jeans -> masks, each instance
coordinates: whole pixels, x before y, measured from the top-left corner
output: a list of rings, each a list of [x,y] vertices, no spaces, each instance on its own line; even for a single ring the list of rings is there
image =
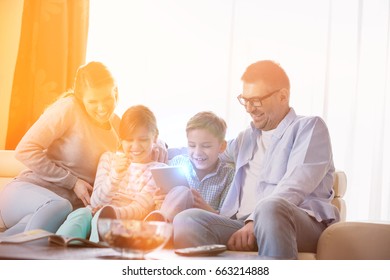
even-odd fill
[[[256,206],[254,212],[254,234],[257,239],[258,255],[279,259],[297,259],[298,255],[298,251],[315,252],[318,240],[322,232],[326,227],[325,223],[319,222],[295,205],[282,198],[272,197],[261,200]],[[188,209],[176,215],[173,222],[174,230],[174,247],[180,248],[211,244],[226,244],[233,233],[242,228],[245,224],[244,220],[232,219],[221,215],[215,214],[199,209]]]
[[[166,196],[161,206],[160,211],[167,221],[172,222],[175,216],[182,211],[193,207],[194,203],[194,199],[190,188],[185,186],[177,186],[170,190]]]
[[[0,195],[0,218],[5,229],[0,235],[7,236],[35,229],[43,229],[54,233],[72,210],[72,206],[70,202],[47,189],[31,183],[19,181],[14,181],[6,185]]]

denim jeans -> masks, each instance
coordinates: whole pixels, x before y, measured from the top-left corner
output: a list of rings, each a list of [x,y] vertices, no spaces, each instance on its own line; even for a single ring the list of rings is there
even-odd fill
[[[37,229],[43,229],[54,233],[72,210],[72,206],[70,202],[47,189],[31,183],[20,181],[13,181],[4,187],[0,195],[0,218],[6,230],[0,234],[6,236],[19,233],[30,230]]]
[[[254,212],[254,234],[257,240],[258,254],[277,259],[297,259],[298,255],[298,251],[316,252],[317,242],[322,232],[326,227],[325,223],[319,222],[295,205],[282,198],[272,197],[261,200],[256,206]],[[245,224],[244,220],[232,219],[221,215],[215,214],[199,209],[188,209],[176,215],[173,222],[174,228],[174,244],[176,248],[180,248],[211,244],[226,244],[233,233],[242,228]]]

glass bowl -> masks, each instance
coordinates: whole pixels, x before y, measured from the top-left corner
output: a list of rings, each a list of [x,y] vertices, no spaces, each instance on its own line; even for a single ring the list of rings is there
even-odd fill
[[[98,221],[98,231],[100,239],[107,243],[111,247],[122,254],[122,258],[131,259],[144,259],[144,255],[151,252],[161,249],[168,242],[172,235],[172,225],[166,222],[154,221],[144,221],[134,220],[114,219],[100,218]]]

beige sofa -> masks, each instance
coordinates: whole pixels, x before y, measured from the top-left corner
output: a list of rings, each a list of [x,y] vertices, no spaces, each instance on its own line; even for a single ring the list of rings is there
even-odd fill
[[[317,253],[311,253],[299,252],[299,259],[307,259],[311,260],[318,259],[390,259],[390,224],[383,223],[359,222],[345,222],[346,212],[346,206],[343,197],[346,191],[347,183],[347,179],[345,173],[337,170],[334,182],[335,198],[332,202],[340,209],[341,217],[341,222],[332,225],[324,231],[319,240],[317,249]],[[26,167],[14,158],[14,151],[8,150],[0,150],[0,192],[5,184],[12,180],[11,179]],[[256,252],[245,252],[247,254],[256,254]]]
[[[0,150],[0,191],[1,191],[5,184],[6,184],[12,180],[16,175],[26,167],[21,163],[15,159],[13,150]]]

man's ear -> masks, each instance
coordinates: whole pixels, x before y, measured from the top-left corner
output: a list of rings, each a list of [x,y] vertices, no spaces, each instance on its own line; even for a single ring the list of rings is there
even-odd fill
[[[289,100],[289,90],[285,88],[282,88],[280,91],[279,97],[280,95],[280,101],[284,103],[285,102],[287,102],[288,104]]]
[[[219,153],[223,153],[225,150],[227,146],[227,144],[226,140],[223,140],[220,145]]]
[[[114,92],[114,97],[117,104],[118,102],[118,88],[116,85],[113,90]]]

